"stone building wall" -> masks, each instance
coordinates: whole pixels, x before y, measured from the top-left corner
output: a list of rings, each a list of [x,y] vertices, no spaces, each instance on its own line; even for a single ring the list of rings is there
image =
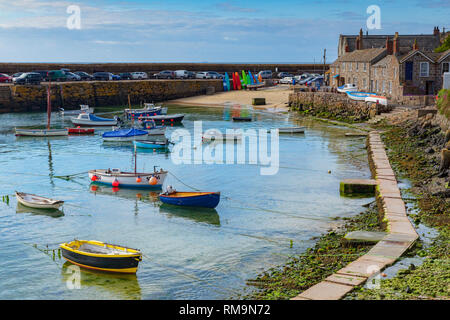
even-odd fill
[[[78,109],[80,104],[87,104],[93,107],[104,106],[115,106],[128,105],[128,94],[132,104],[138,104],[142,102],[162,101],[192,96],[206,94],[207,89],[213,87],[215,92],[223,91],[223,85],[221,80],[152,80],[148,81],[119,81],[115,82],[107,81],[55,83],[51,87],[51,93],[52,109],[57,110],[62,107],[68,110],[73,109]],[[0,95],[0,113],[11,112],[45,111],[47,107],[47,89],[48,83],[43,83],[40,85],[29,85],[25,86],[19,85],[1,86]]]
[[[376,105],[375,103],[367,103],[360,101],[351,100],[344,94],[340,94],[328,92],[296,92],[289,95],[289,104],[292,109],[302,111],[309,114],[340,119],[359,121],[364,121],[369,119],[382,112],[390,111],[393,107],[389,106]]]

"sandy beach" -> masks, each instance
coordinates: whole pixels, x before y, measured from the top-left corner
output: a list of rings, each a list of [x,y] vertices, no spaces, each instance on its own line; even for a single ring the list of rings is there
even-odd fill
[[[221,107],[228,104],[252,105],[252,98],[266,98],[266,105],[262,106],[252,106],[256,109],[261,109],[273,112],[288,111],[288,101],[289,95],[292,91],[288,85],[277,85],[279,86],[258,89],[257,91],[242,90],[236,91],[229,91],[216,93],[212,95],[206,95],[190,97],[167,101],[166,104],[197,106],[202,106]]]

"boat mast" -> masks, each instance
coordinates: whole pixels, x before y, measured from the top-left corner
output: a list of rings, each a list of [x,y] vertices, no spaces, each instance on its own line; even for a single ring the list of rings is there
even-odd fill
[[[50,91],[51,81],[49,77],[47,72],[47,76],[49,80],[49,83],[47,89],[47,130],[50,130],[51,114],[51,96]]]
[[[134,159],[135,157],[134,162],[135,165],[134,170],[135,175],[137,171],[137,154],[136,145],[134,145]]]

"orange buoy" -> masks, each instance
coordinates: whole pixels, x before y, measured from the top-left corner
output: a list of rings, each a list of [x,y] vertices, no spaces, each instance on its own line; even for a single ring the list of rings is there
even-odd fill
[[[156,177],[152,176],[149,181],[149,184],[152,185],[156,185],[158,181]]]
[[[91,181],[97,181],[98,179],[99,178],[95,175],[93,175],[91,179]]]
[[[113,188],[114,187],[118,187],[119,186],[119,182],[116,178],[112,183]]]
[[[139,183],[143,180],[139,177],[137,177],[136,180],[137,183]]]

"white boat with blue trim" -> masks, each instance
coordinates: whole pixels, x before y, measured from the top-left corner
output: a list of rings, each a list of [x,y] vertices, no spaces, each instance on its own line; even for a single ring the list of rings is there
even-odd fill
[[[82,113],[76,117],[72,117],[71,120],[74,125],[81,126],[116,126],[118,122],[117,119],[102,118],[90,113]]]

